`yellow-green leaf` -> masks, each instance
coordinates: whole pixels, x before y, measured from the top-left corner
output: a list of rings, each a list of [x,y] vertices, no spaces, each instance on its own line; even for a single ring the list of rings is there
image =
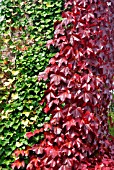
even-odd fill
[[[2,40],[6,43],[9,43],[7,42],[11,39],[4,39]]]
[[[16,142],[16,146],[18,147],[22,146],[22,143],[18,142]]]
[[[47,1],[46,6],[49,7],[47,8],[52,7],[54,6],[52,5],[48,2]]]
[[[27,118],[30,114],[30,112],[24,111],[21,113],[24,114]]]
[[[18,97],[18,93],[12,93],[11,98],[12,96],[13,101],[14,100],[18,99],[19,95]]]
[[[0,78],[3,78],[4,74],[1,73],[0,76]]]
[[[18,75],[19,71],[18,70],[16,71],[13,70],[11,71],[14,76]]]

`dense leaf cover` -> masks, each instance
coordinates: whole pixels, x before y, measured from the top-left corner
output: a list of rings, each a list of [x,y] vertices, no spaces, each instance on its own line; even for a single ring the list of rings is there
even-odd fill
[[[59,49],[55,56],[49,61],[49,64],[45,71],[40,73],[38,77],[39,82],[41,79],[50,80],[47,86],[47,90],[45,91],[45,95],[40,104],[47,103],[44,109],[44,113],[52,115],[50,122],[45,124],[42,129],[27,133],[27,137],[30,138],[37,134],[44,132],[44,139],[31,147],[28,147],[24,150],[16,150],[15,153],[18,159],[12,164],[12,169],[17,169],[24,168],[28,170],[47,170],[81,170],[79,169],[88,170],[95,170],[99,169],[106,170],[113,170],[114,166],[114,147],[113,138],[108,131],[108,109],[111,98],[110,91],[112,88],[113,62],[114,64],[113,55],[113,25],[112,16],[113,10],[105,0],[68,0],[64,2],[66,11],[62,13],[63,20],[55,22],[54,26],[55,30],[54,35],[54,39],[47,42],[47,46],[49,49],[51,45]],[[26,164],[25,158],[28,158],[28,163]]]
[[[44,70],[48,63],[50,58],[52,58],[56,52],[55,48],[50,51],[46,48],[46,44],[47,40],[53,38],[53,34],[54,30],[53,25],[56,20],[61,20],[62,0],[55,1],[57,0],[50,1],[52,0],[43,0],[36,1],[32,0],[2,0],[0,7],[0,169],[5,170],[11,170],[11,164],[14,160],[15,156],[11,154],[18,148],[24,149],[24,145],[32,145],[44,137],[42,134],[36,136],[29,141],[25,135],[27,131],[33,131],[38,128],[41,128],[44,122],[50,121],[50,115],[46,115],[42,110],[44,106],[43,104],[42,107],[39,103],[44,94],[44,90],[46,89],[46,83],[42,81],[38,83],[37,79],[38,73]]]

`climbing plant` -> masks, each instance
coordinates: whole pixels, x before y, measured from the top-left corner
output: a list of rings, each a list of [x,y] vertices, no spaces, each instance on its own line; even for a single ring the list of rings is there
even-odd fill
[[[24,150],[16,150],[15,154],[17,158],[12,165],[12,169],[19,169],[23,168],[27,170],[43,169],[58,170],[77,170],[84,169],[82,170],[113,169],[114,167],[114,138],[109,134],[108,115],[110,102],[112,99],[110,90],[113,90],[113,66],[114,62],[113,55],[113,42],[112,38],[113,32],[113,26],[112,15],[113,9],[109,7],[112,1],[108,2],[104,0],[99,1],[95,0],[66,0],[64,6],[65,10],[62,14],[63,21],[54,22],[54,38],[47,42],[47,48],[53,46],[58,49],[58,51],[53,58],[50,59],[49,64],[44,71],[39,74],[38,79],[39,83],[42,79],[47,82],[47,87],[45,94],[40,103],[41,105],[45,103],[44,109],[43,109],[46,115],[52,115],[50,121],[44,124],[42,128],[26,134],[29,139],[33,138],[35,135],[43,133],[45,138],[39,141],[31,147],[27,146]]]
[[[0,81],[0,112],[1,110],[0,119],[0,169],[5,170],[9,170],[11,163],[14,159],[14,155],[12,154],[16,148],[24,148],[24,146],[28,144],[28,140],[24,134],[28,131],[32,131],[36,129],[42,127],[43,123],[49,121],[51,115],[45,115],[42,110],[43,106],[39,105],[39,102],[43,96],[46,88],[46,84],[44,81],[38,82],[38,76],[39,72],[43,71],[47,64],[50,58],[53,57],[56,51],[53,49],[49,52],[45,45],[48,40],[53,37],[53,30],[54,32],[53,23],[57,20],[62,20],[60,15],[62,8],[62,1],[40,0],[37,1],[33,0],[2,0],[0,10],[0,56]],[[39,135],[29,142],[31,145],[36,141],[43,138],[43,135]]]

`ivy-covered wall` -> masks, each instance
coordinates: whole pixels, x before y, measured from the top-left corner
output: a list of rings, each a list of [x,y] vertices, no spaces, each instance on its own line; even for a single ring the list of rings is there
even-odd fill
[[[57,0],[36,0],[2,0],[1,5],[0,14],[1,18],[0,25],[0,113],[1,111],[0,118],[0,169],[5,170],[9,170],[14,158],[12,154],[16,148],[20,148],[24,149],[24,145],[28,145],[28,141],[25,135],[26,132],[35,130],[36,128],[40,128],[43,124],[45,122],[49,120],[51,116],[46,116],[42,111],[43,106],[39,105],[39,102],[44,94],[44,90],[46,89],[46,85],[43,81],[38,84],[38,73],[44,70],[50,58],[53,57],[56,52],[53,48],[49,51],[46,47],[47,40],[53,38],[54,24],[55,20],[61,20],[60,14],[62,10],[62,0],[55,1]],[[29,145],[44,137],[41,135],[29,141]]]
[[[33,131],[41,127],[44,122],[48,121],[50,117],[43,113],[42,109],[44,106],[39,105],[39,102],[43,96],[47,85],[43,82],[38,83],[37,78],[39,72],[43,71],[47,65],[50,58],[53,57],[56,52],[54,49],[48,50],[46,47],[47,40],[52,39],[54,30],[54,22],[57,20],[61,20],[60,14],[62,10],[63,6],[63,0],[2,0],[0,10],[0,114],[0,170],[10,170],[10,164],[15,160],[12,154],[16,148],[20,148],[24,149],[25,145],[31,145],[43,137],[43,134],[33,138],[29,142],[25,135],[29,131]],[[111,133],[114,134],[113,128],[111,128]],[[112,108],[112,116],[114,112]]]

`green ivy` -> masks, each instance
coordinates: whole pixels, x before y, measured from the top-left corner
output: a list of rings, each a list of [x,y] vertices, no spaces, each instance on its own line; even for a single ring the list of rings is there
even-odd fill
[[[112,99],[113,97],[110,107],[110,112],[109,116],[111,116],[113,124],[113,125],[112,127],[109,122],[109,126],[109,130],[112,136],[113,135],[114,137],[114,91],[112,91],[112,97],[113,95]]]
[[[61,20],[60,14],[62,10],[62,0],[55,1],[57,0],[40,0],[36,1],[32,0],[3,0],[1,6],[0,13],[1,17],[0,28],[0,56],[0,78],[1,82],[0,87],[0,112],[1,110],[0,120],[0,169],[5,170],[10,170],[10,165],[14,159],[12,154],[16,148],[23,148],[28,144],[28,140],[24,134],[29,131],[33,131],[37,128],[41,128],[45,121],[46,122],[50,120],[50,115],[44,114],[42,110],[44,106],[39,105],[39,102],[43,96],[47,85],[43,82],[38,83],[38,73],[44,70],[47,65],[50,58],[53,57],[56,52],[53,48],[50,52],[46,47],[47,40],[52,39],[54,29],[53,25],[56,20]],[[35,142],[43,138],[43,134],[35,138],[31,141],[29,141],[29,145],[31,145]]]

